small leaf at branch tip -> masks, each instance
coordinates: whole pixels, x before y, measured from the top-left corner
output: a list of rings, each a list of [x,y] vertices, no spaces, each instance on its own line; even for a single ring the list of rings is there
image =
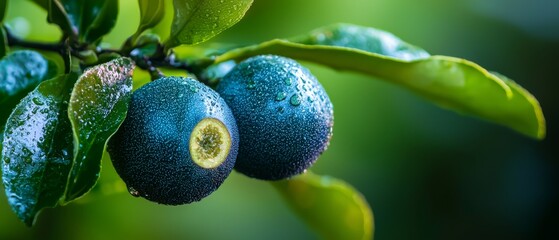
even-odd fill
[[[48,18],[49,22],[54,23],[60,26],[61,30],[76,40],[83,41],[87,43],[93,43],[99,40],[103,36],[107,34],[115,25],[118,12],[118,1],[112,0],[92,0],[86,1],[62,0],[52,1],[51,4],[33,0],[48,11]]]
[[[173,2],[175,11],[171,31],[171,35],[165,44],[165,49],[172,48],[181,44],[194,45],[209,40],[218,34],[234,25],[242,19],[252,4],[253,0],[238,0],[234,1],[208,0],[204,1],[194,0],[174,0]]]

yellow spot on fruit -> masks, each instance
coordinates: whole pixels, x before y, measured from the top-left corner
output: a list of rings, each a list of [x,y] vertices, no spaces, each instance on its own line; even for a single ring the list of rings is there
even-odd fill
[[[231,145],[231,138],[228,129],[220,120],[213,118],[204,118],[195,126],[191,134],[189,142],[189,147],[192,160],[201,167],[208,169],[217,167],[223,163],[227,157],[229,153]]]

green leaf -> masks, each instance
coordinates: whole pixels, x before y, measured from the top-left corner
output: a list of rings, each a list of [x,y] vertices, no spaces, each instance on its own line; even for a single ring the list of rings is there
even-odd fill
[[[164,0],[138,0],[140,11],[140,23],[136,32],[133,38],[137,38],[141,33],[148,29],[153,27],[159,23],[162,19],[165,13],[165,9]]]
[[[6,31],[4,28],[0,28],[0,59],[5,57],[9,50],[9,48],[7,38]]]
[[[175,11],[171,31],[171,35],[166,44],[167,49],[183,44],[187,44],[191,45],[203,42],[213,37],[237,23],[241,19],[252,4],[253,0],[173,0]]]
[[[43,82],[20,102],[9,117],[4,135],[2,156],[3,168],[3,182],[9,204],[18,217],[29,226],[33,224],[35,217],[43,208],[56,206],[64,192],[68,175],[72,162],[73,138],[70,121],[67,117],[67,106],[73,84],[77,78],[77,74],[69,74]]]
[[[30,0],[42,8],[47,11],[49,10],[49,4],[50,0]]]
[[[256,55],[269,54],[275,54],[318,63],[340,70],[349,70],[362,73],[400,85],[442,107],[458,112],[471,115],[509,127],[519,132],[534,138],[543,139],[545,135],[545,121],[539,103],[521,87],[517,85],[512,88],[507,80],[494,75],[475,63],[462,59],[444,56],[429,56],[423,51],[406,43],[400,42],[395,38],[388,38],[381,32],[378,37],[382,47],[367,47],[357,42],[372,42],[377,30],[361,27],[357,27],[355,31],[329,30],[316,31],[307,38],[297,37],[302,43],[278,39],[247,47],[232,50],[217,57],[215,62],[222,62],[233,59],[240,60]],[[339,45],[343,45],[344,41],[339,39],[352,39],[344,42],[349,46],[313,45],[312,38],[318,39],[313,42],[322,43],[332,42]],[[354,35],[343,37],[333,33],[337,31],[345,34]],[[344,28],[348,25],[337,25],[333,28]],[[367,51],[351,47],[359,46]],[[518,104],[529,104],[529,107]],[[326,38],[335,37],[331,41]]]
[[[2,23],[5,16],[6,11],[7,7],[7,0],[0,0],[0,23]]]
[[[31,91],[44,80],[49,79],[57,73],[53,63],[51,63],[40,54],[34,51],[26,50],[13,52],[0,61],[0,123],[2,127],[12,110],[16,105],[25,95]]]
[[[115,25],[118,12],[118,0],[50,0],[49,5],[49,21],[60,26],[65,33],[83,42],[90,43],[94,43],[111,30]],[[41,6],[45,5],[42,1],[36,0],[34,1]]]
[[[376,29],[348,24],[337,24],[313,30],[310,34],[297,37],[290,39],[290,41],[300,43],[307,45],[321,45],[345,47],[352,49],[357,49],[403,60],[412,60],[426,58],[430,56],[426,51],[422,49],[405,42],[391,33]]]
[[[340,180],[327,176],[321,176],[308,172],[307,173],[294,177],[288,180],[277,181],[272,183],[281,194],[290,206],[305,222],[319,233],[325,239],[372,239],[374,231],[373,215],[368,203],[360,193],[348,184]]]
[[[75,84],[71,97],[68,112],[74,134],[74,163],[71,170],[65,195],[63,202],[66,203],[87,193],[95,184],[99,176],[102,155],[108,138],[114,134],[126,116],[132,89],[132,71],[135,65],[129,58],[119,58],[92,68],[86,71]]]

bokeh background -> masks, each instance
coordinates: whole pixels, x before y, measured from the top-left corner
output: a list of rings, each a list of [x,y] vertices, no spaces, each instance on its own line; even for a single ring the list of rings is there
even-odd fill
[[[316,173],[330,175],[344,180],[360,190],[373,208],[376,226],[375,239],[555,239],[559,234],[559,153],[559,131],[557,127],[559,102],[557,70],[559,66],[559,0],[351,0],[345,1],[323,0],[255,0],[254,5],[241,22],[215,39],[211,43],[251,44],[274,38],[298,35],[320,26],[338,22],[352,23],[384,29],[435,54],[455,56],[471,60],[488,69],[502,73],[515,80],[534,94],[540,102],[547,120],[548,136],[544,141],[535,141],[503,127],[441,109],[405,90],[382,80],[347,72],[340,72],[309,63],[305,63],[324,85],[335,107],[334,135],[330,147],[312,169]],[[38,238],[43,239],[313,239],[318,238],[288,208],[269,183],[255,180],[233,173],[217,192],[198,203],[176,207],[163,206],[133,197],[126,193],[109,160],[104,159],[102,175],[98,187],[86,197],[67,206],[43,211],[33,228],[26,228],[10,209],[3,194],[0,198],[0,239]],[[11,0],[7,23],[18,35],[32,40],[57,41],[60,35],[57,28],[46,24],[46,13],[28,1]],[[124,39],[135,31],[139,19],[137,1],[121,0],[118,22],[114,32],[105,39],[107,46],[118,47]]]

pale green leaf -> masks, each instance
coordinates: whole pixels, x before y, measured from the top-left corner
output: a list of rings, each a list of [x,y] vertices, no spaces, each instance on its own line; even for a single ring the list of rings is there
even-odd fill
[[[281,194],[292,209],[311,227],[320,234],[323,239],[358,239],[363,240],[372,239],[374,232],[373,214],[367,202],[359,192],[348,184],[340,180],[327,176],[321,176],[309,172],[286,180],[271,182]]]

